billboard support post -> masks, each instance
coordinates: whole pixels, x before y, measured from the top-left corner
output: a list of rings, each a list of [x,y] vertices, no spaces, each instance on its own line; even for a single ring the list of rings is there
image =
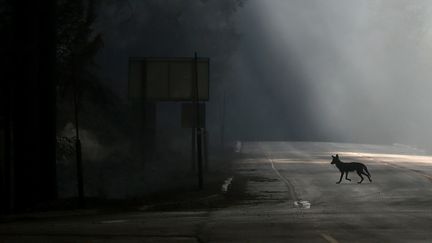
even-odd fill
[[[223,94],[222,108],[221,115],[221,129],[220,127],[221,135],[221,146],[223,150],[225,146],[225,125],[226,107],[226,92],[224,89]]]
[[[151,57],[147,58],[133,57],[129,57],[129,80],[128,87],[129,97],[132,101],[157,102],[165,102],[163,101],[176,102],[185,101],[192,105],[184,112],[192,115],[189,124],[186,115],[184,118],[187,122],[185,123],[187,128],[191,127],[191,164],[192,170],[198,173],[198,188],[202,189],[204,184],[203,173],[203,165],[204,157],[207,152],[206,145],[204,141],[205,121],[200,121],[205,115],[205,111],[200,111],[200,106],[203,106],[209,98],[209,58],[198,58],[196,51],[194,57],[167,57],[169,58]],[[144,119],[148,120],[148,116]]]
[[[84,206],[85,201],[84,200],[84,190],[83,175],[82,154],[82,150],[81,143],[79,135],[79,128],[78,107],[78,98],[77,81],[75,76],[74,78],[74,106],[75,128],[75,137],[76,135],[75,144],[76,158],[77,180],[78,198],[80,207]]]
[[[199,99],[198,94],[199,96],[198,77],[198,59],[197,54],[195,51],[194,60],[194,76],[193,80],[194,80],[195,91],[193,97],[193,101],[195,109],[195,128],[197,132],[196,131],[197,149],[196,153],[197,155],[197,159],[198,179],[198,187],[199,189],[203,189],[203,173],[202,152],[202,131],[200,122],[199,105]]]
[[[191,127],[191,159],[192,171],[195,172],[197,171],[197,165],[196,160],[197,162],[196,151],[196,124],[195,126],[196,121],[194,115],[196,115],[195,108],[196,110],[194,103],[195,103],[193,98],[192,103],[192,121],[193,125]]]

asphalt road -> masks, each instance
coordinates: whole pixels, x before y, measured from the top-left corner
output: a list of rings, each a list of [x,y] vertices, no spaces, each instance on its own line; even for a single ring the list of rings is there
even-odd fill
[[[242,151],[246,158],[239,163],[239,172],[249,177],[248,188],[251,194],[259,195],[257,205],[249,209],[248,215],[251,219],[247,220],[249,227],[240,226],[238,231],[254,241],[261,242],[267,240],[284,242],[292,240],[294,242],[432,242],[432,157],[424,156],[421,151],[401,146],[380,146],[351,144],[317,143],[262,142],[262,143],[246,143]],[[372,175],[373,182],[369,183],[367,179],[361,184],[356,183],[361,179],[354,173],[350,174],[351,182],[343,180],[341,184],[336,184],[340,175],[336,168],[330,164],[332,154],[338,153],[343,161],[356,161],[365,163]],[[235,236],[225,237],[219,233],[221,241],[232,239]],[[232,211],[229,215],[236,214]]]
[[[176,210],[169,212],[155,212],[141,211],[103,215],[88,215],[27,220],[0,224],[0,242],[333,242],[432,242],[432,158],[419,150],[400,145],[390,146],[326,143],[298,142],[252,142],[243,144],[240,157],[235,163],[235,171],[228,195],[235,197],[237,193],[243,195],[231,205],[209,210]],[[372,176],[372,184],[366,178],[362,184],[357,184],[358,176],[354,173],[349,174],[352,181],[343,180],[341,184],[336,184],[340,174],[334,166],[330,164],[332,154],[337,153],[344,162],[354,161],[366,163]]]

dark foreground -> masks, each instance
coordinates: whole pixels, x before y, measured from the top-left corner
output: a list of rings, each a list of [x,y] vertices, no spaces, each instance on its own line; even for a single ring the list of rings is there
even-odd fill
[[[331,143],[259,142],[243,144],[242,155],[235,163],[236,170],[230,189],[225,197],[232,199],[228,205],[224,202],[220,207],[177,209],[154,211],[144,206],[132,211],[111,213],[96,213],[92,211],[85,211],[36,216],[18,220],[6,221],[0,224],[0,242],[432,242],[432,157],[426,156],[420,151],[402,146],[381,146]],[[351,182],[344,180],[338,186],[339,173],[335,167],[330,165],[331,155],[338,153],[343,161],[357,161],[365,163],[372,175],[372,184],[366,180],[361,184],[357,184],[358,176],[354,173],[350,173]],[[215,195],[215,201],[222,195]]]

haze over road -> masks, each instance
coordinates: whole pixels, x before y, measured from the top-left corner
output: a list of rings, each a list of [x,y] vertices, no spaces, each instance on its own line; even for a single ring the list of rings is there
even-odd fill
[[[322,239],[329,242],[430,242],[432,238],[431,228],[432,224],[432,157],[422,156],[420,151],[402,146],[382,146],[351,144],[295,142],[263,142],[259,143],[246,143],[242,152],[246,157],[238,163],[240,172],[249,178],[248,189],[251,194],[258,195],[258,204],[249,215],[257,215],[256,221],[248,220],[249,227],[241,227],[240,232],[244,230],[244,234],[259,242],[258,237],[278,239],[282,242],[286,239],[293,239],[293,243],[303,240],[307,242]],[[339,179],[339,172],[336,167],[330,164],[332,154],[338,153],[343,161],[357,161],[366,163],[372,175],[372,184],[366,180],[361,184],[356,184],[360,179],[356,173],[350,173],[351,182],[344,180],[338,186],[335,182]],[[296,200],[305,201],[311,204],[309,209],[292,207]]]
[[[234,201],[233,205],[210,210],[199,210],[163,212],[153,212],[141,211],[109,215],[99,215],[26,222],[15,222],[0,224],[0,239],[6,239],[12,242],[34,242],[49,239],[55,242],[75,242],[86,239],[92,242],[333,242],[432,242],[432,158],[415,149],[400,145],[390,146],[303,142],[249,142],[243,144],[240,158],[235,161],[236,173],[232,182],[231,193],[233,197],[243,194],[240,200]],[[330,164],[332,154],[338,153],[343,162],[356,161],[365,163],[372,175],[372,184],[366,180],[361,184],[357,184],[358,176],[354,173],[350,173],[351,182],[343,180],[341,184],[336,184],[340,174],[336,167]]]

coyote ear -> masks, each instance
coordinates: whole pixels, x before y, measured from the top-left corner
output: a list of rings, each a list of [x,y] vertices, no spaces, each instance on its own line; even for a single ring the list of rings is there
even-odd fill
[[[332,155],[331,154],[332,158],[336,158],[334,157],[336,156]]]
[[[336,154],[336,158],[339,158],[338,154]]]

